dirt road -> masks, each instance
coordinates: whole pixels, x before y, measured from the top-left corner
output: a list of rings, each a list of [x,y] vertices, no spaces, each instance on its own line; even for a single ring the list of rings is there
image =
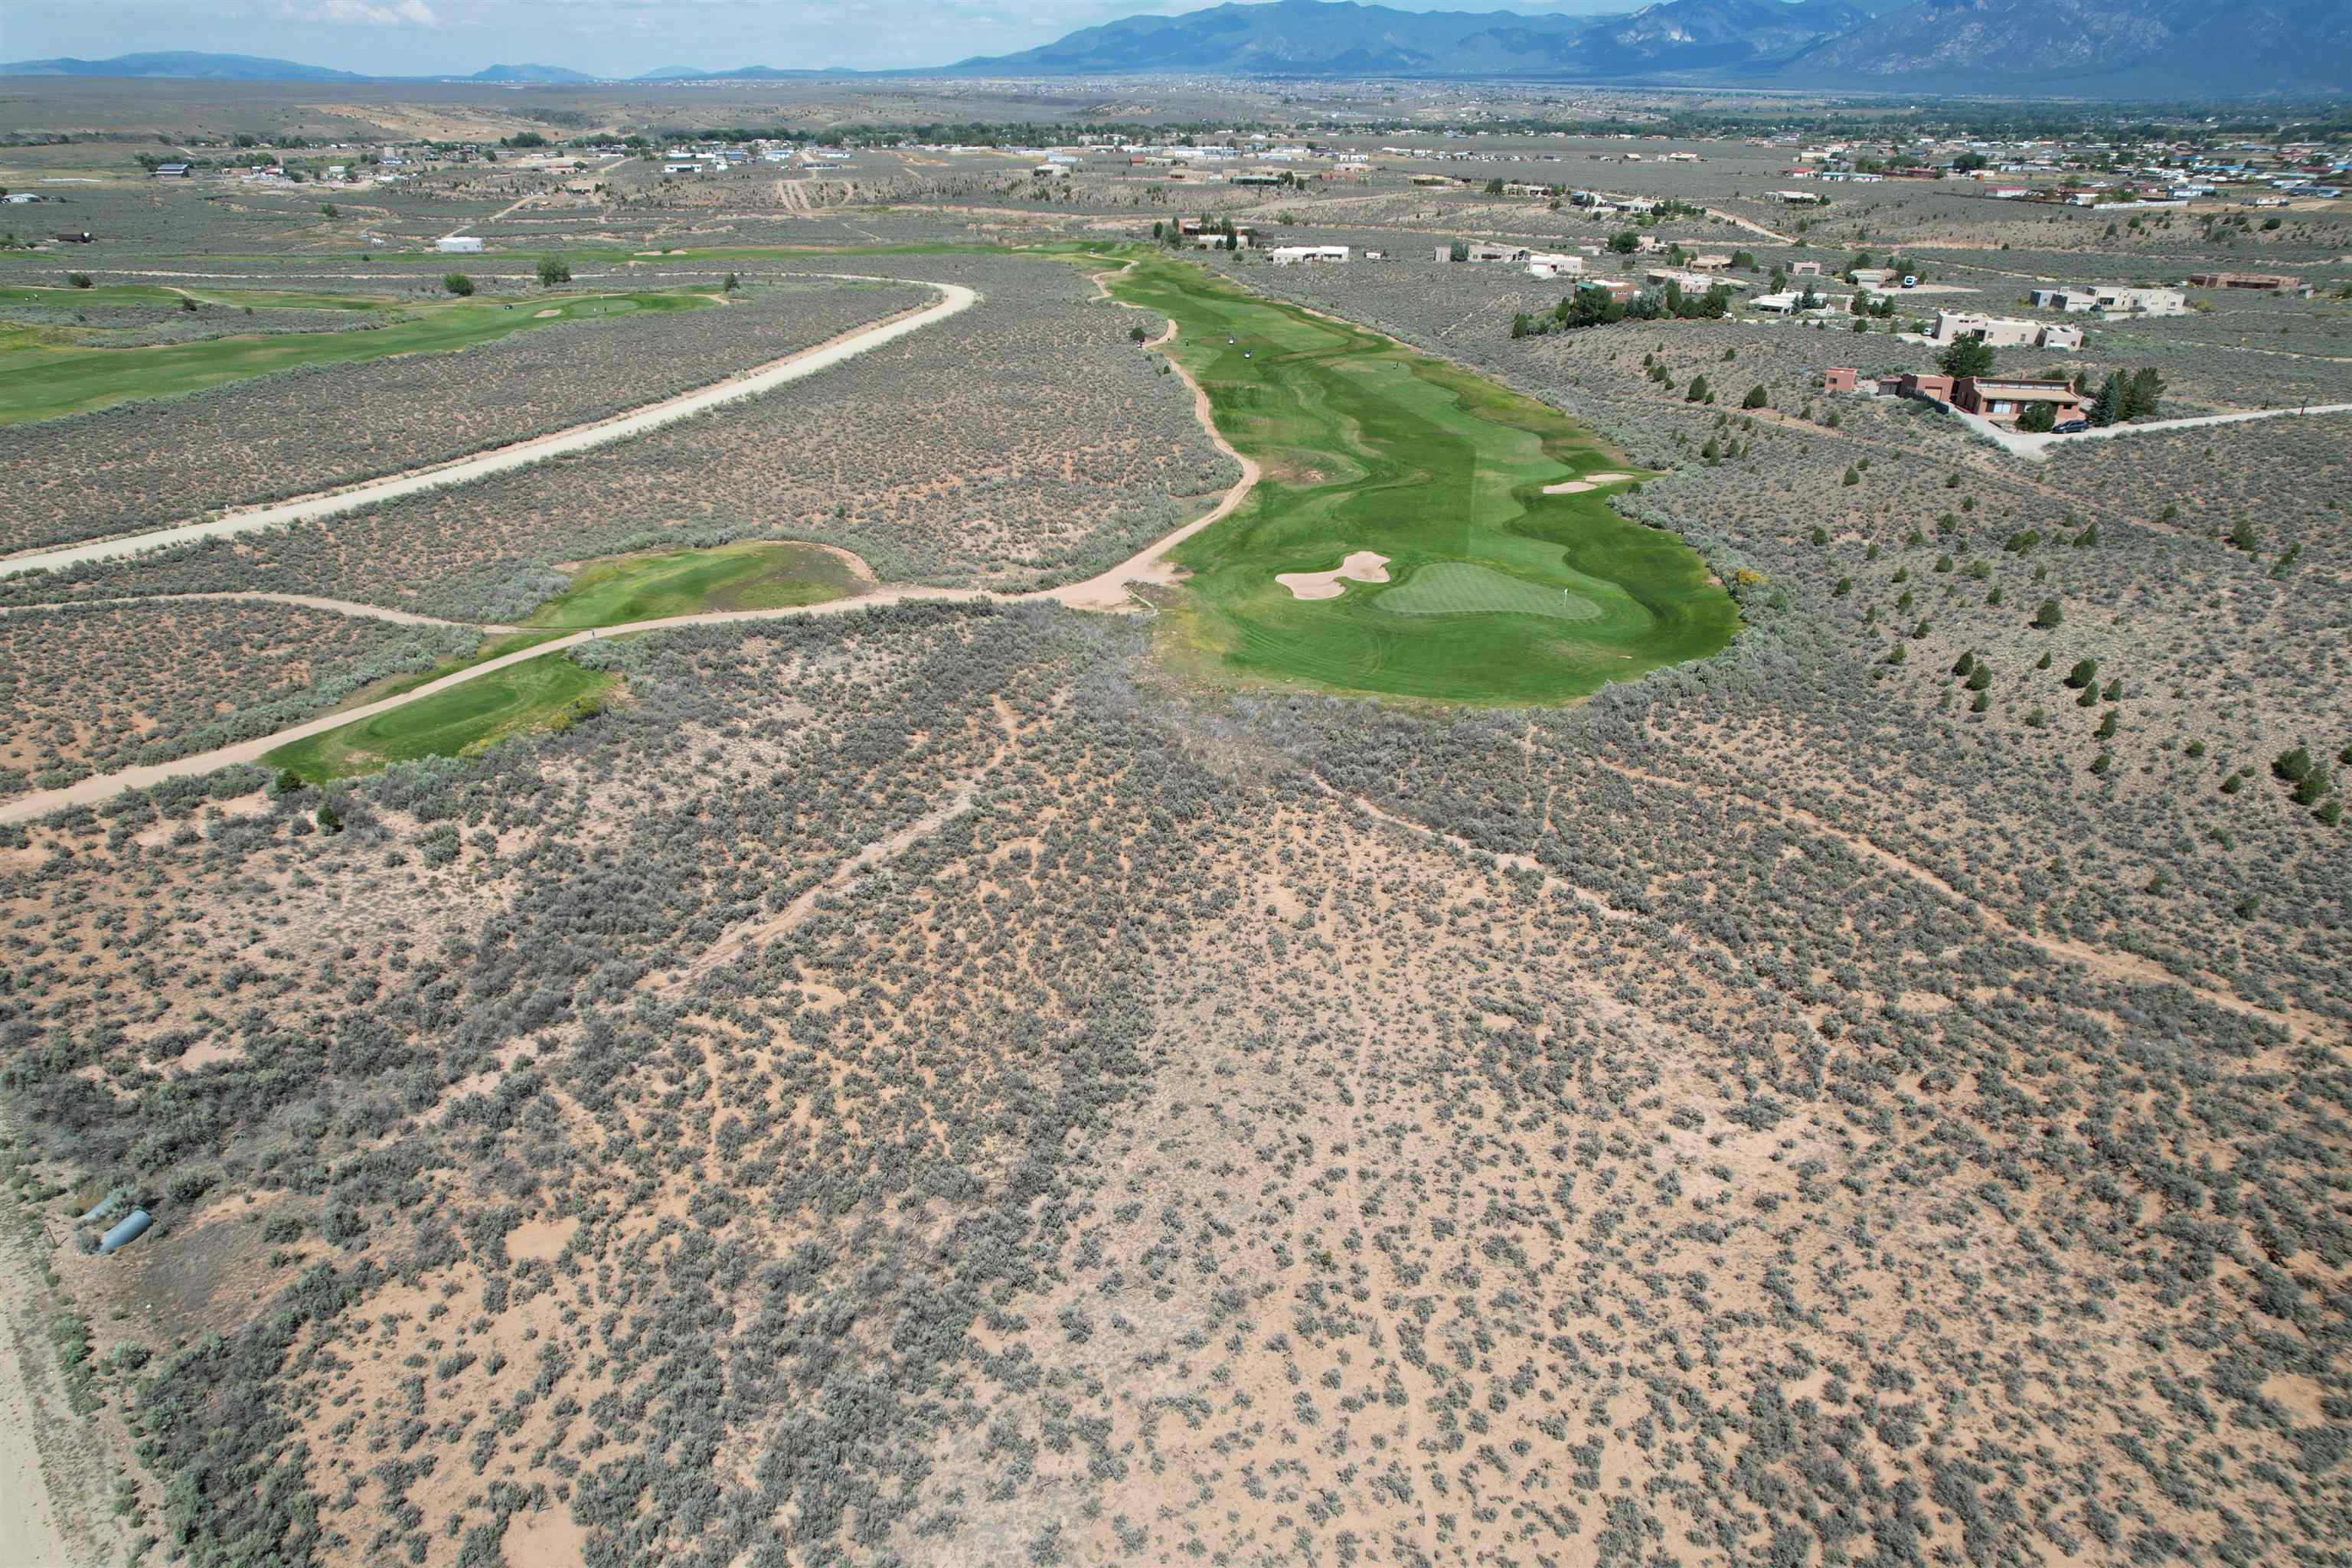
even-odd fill
[[[975,290],[952,283],[923,283],[944,296],[939,303],[869,325],[727,380],[612,417],[453,461],[310,497],[226,513],[218,518],[145,533],[111,537],[0,558],[0,574],[60,570],[87,562],[117,559],[161,547],[236,534],[339,513],[443,486],[460,484],[554,458],[619,441],[813,374],[959,313],[978,300]],[[810,275],[900,284],[910,280],[835,274]]]
[[[1245,500],[1260,477],[1259,466],[1234,449],[1216,429],[1206,393],[1182,366],[1170,362],[1192,390],[1196,416],[1215,445],[1240,466],[1243,475],[1213,509],[1121,563],[1083,582],[1023,594],[911,585],[883,588],[854,597],[793,608],[709,613],[643,621],[572,633],[474,666],[381,701],[314,718],[284,731],[174,761],[124,769],[0,804],[0,823],[26,822],[71,806],[95,805],[126,790],[146,789],[169,778],[197,775],[253,762],[283,745],[377,716],[531,658],[560,653],[594,639],[690,626],[843,614],[910,602],[1014,603],[1048,600],[1089,612],[1121,612],[1136,608],[1131,584],[1172,583],[1176,573],[1167,557],[1177,546],[1229,515]],[[188,596],[269,599],[389,619],[433,624],[428,617],[310,596],[226,594]],[[1173,324],[1154,344],[1163,344],[1173,335]]]

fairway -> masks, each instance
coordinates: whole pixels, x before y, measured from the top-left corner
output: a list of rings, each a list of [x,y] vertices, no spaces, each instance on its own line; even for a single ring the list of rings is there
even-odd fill
[[[533,626],[572,629],[609,626],[705,612],[787,608],[820,603],[853,595],[866,585],[840,556],[821,547],[799,542],[756,542],[710,548],[632,555],[587,563],[576,573],[571,588],[541,607],[527,623]]]
[[[361,331],[240,335],[186,343],[139,348],[110,348],[62,344],[15,347],[0,383],[0,424],[52,418],[131,400],[167,397],[301,366],[352,363],[400,354],[452,351],[555,322],[635,312],[708,307],[709,300],[692,293],[648,291],[609,294],[555,294],[509,302],[478,299],[413,306],[378,329]],[[377,304],[340,296],[287,295],[273,301],[280,308],[377,309]],[[235,302],[257,301],[257,295],[243,294]],[[231,291],[214,292],[226,303]]]
[[[286,745],[265,755],[264,763],[314,783],[377,771],[393,763],[460,754],[472,747],[532,731],[562,727],[593,710],[617,677],[586,669],[564,656],[529,659],[394,710]]]
[[[1509,705],[1563,702],[1663,665],[1703,658],[1726,646],[1739,626],[1736,605],[1687,544],[1622,517],[1606,503],[1611,485],[1582,494],[1544,495],[1544,486],[1626,466],[1591,434],[1555,409],[1347,323],[1251,295],[1193,265],[1153,256],[1108,281],[1117,298],[1171,316],[1181,329],[1169,348],[1203,386],[1219,430],[1264,470],[1247,502],[1174,552],[1190,590],[1167,619],[1169,647],[1190,672],[1409,698]],[[1386,583],[1344,581],[1337,596],[1302,600],[1276,581],[1277,574],[1329,573],[1357,551],[1387,557]]]

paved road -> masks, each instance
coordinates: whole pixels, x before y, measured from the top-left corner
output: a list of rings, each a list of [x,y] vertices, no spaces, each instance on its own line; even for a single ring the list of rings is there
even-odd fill
[[[419,491],[467,482],[567,454],[610,444],[803,378],[959,313],[978,300],[975,290],[952,283],[925,283],[945,296],[939,303],[856,330],[725,381],[609,418],[502,447],[457,461],[410,471],[328,493],[227,513],[216,519],[144,533],[113,537],[0,558],[0,574],[65,569],[81,563],[114,559],[207,538],[229,536],[351,510]],[[914,280],[838,274],[801,274],[900,284]]]

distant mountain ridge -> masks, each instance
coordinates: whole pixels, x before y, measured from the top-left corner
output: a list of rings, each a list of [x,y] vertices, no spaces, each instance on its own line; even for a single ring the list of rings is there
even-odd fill
[[[269,58],[192,51],[162,51],[122,55],[103,60],[87,60],[69,57],[0,63],[0,75],[165,78],[182,79],[254,79],[360,81],[371,79],[362,74]]]
[[[1261,4],[1224,4],[1174,16],[1136,16],[1079,30],[1036,48],[924,69],[870,72],[751,66],[723,69],[665,67],[631,79],[641,82],[884,77],[1049,77],[1193,74],[1286,79],[1398,78],[1777,87],[1956,95],[2045,92],[2116,98],[2160,94],[2210,96],[2352,92],[2352,0],[1664,0],[1628,14],[1411,11],[1347,0],[1273,0]],[[0,74],[307,80],[457,79],[517,85],[566,85],[606,79],[550,65],[494,65],[468,78],[383,79],[265,58],[174,51],[91,60],[63,58],[0,64]]]
[[[2032,89],[2118,94],[2184,91],[2212,95],[2352,90],[2352,5],[2344,0],[1664,0],[1623,16],[1585,17],[1501,12],[1412,12],[1348,0],[1274,0],[1267,4],[1226,4],[1175,16],[1134,16],[1080,30],[1034,50],[958,62],[947,75],[1041,76],[1226,72],[1302,79],[1362,76],[1682,82],[1967,93]]]
[[[458,79],[493,83],[537,84],[588,83],[600,79],[590,75],[561,67],[528,63],[494,65]]]

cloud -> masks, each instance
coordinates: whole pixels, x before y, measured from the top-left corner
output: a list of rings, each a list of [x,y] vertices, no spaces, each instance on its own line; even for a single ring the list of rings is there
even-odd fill
[[[404,26],[438,27],[441,24],[426,0],[280,0],[276,16],[282,21],[389,27]]]

